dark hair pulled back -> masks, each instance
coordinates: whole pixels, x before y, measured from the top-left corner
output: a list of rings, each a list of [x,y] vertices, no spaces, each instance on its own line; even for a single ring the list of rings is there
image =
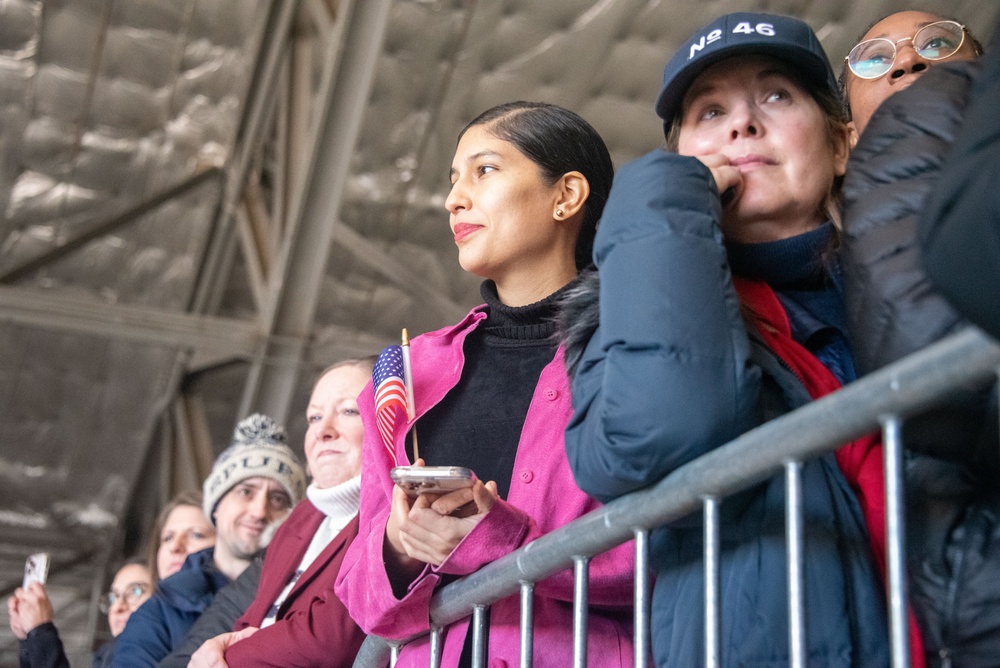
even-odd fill
[[[597,225],[606,204],[612,181],[614,169],[610,154],[602,138],[592,126],[577,114],[557,105],[538,102],[516,101],[492,107],[473,119],[459,134],[458,141],[472,126],[486,126],[490,134],[513,145],[537,165],[549,183],[554,183],[565,174],[577,170],[586,178],[590,187],[590,194],[584,205],[584,215],[575,250],[575,260],[578,271],[590,264]]]

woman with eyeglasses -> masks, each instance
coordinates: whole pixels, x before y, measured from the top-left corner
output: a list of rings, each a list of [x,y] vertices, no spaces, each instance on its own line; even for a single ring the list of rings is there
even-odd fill
[[[844,241],[841,253],[850,338],[859,374],[871,373],[968,326],[964,319],[938,291],[927,273],[919,222],[938,183],[952,176],[944,164],[964,123],[996,133],[995,105],[977,116],[967,116],[973,88],[980,79],[976,40],[959,24],[925,12],[900,12],[877,23],[847,57],[848,102],[866,114],[848,165],[844,185]],[[995,390],[988,384],[955,392],[933,410],[907,419],[902,441],[907,450],[906,509],[909,599],[921,629],[927,663],[932,666],[994,666],[1000,656],[1000,505],[997,401]],[[998,289],[978,272],[974,273],[995,305]],[[989,192],[995,180],[981,159],[971,168],[982,172]],[[884,97],[875,113],[863,105],[876,102],[864,93],[880,89]],[[981,210],[966,211],[968,221],[989,220]],[[857,74],[877,75],[881,79],[862,80]],[[973,243],[980,248],[986,240],[980,235]],[[963,263],[973,263],[972,255],[966,252]],[[974,145],[990,146],[979,139]]]
[[[960,23],[924,11],[905,11],[892,14],[875,23],[862,37],[846,58],[840,82],[852,121],[855,139],[863,132],[875,110],[891,95],[905,89],[932,66],[940,62],[973,59],[982,53],[982,47]]]
[[[842,252],[850,334],[855,361],[861,374],[874,371],[936,340],[956,326],[959,317],[930,286],[918,249],[917,219],[961,118],[971,84],[978,71],[979,42],[962,24],[926,12],[906,11],[889,15],[869,28],[845,59],[840,83],[845,105],[853,114],[853,148],[844,183],[844,240]]]
[[[11,629],[20,641],[20,668],[68,668],[69,664],[58,631],[53,622],[53,606],[43,585],[33,582],[26,591],[19,588],[8,602]],[[110,590],[102,596],[99,603],[101,612],[107,615],[112,640],[95,651],[92,665],[96,668],[109,665],[114,640],[123,630],[129,617],[152,593],[154,585],[150,573],[143,560],[133,559],[126,562],[117,572],[111,584]]]
[[[109,591],[101,597],[100,604],[101,612],[108,615],[109,626],[113,637],[117,637],[124,628],[127,621],[132,612],[148,599],[154,588],[151,576],[147,567],[139,560],[130,560],[123,565],[116,574],[113,580]]]

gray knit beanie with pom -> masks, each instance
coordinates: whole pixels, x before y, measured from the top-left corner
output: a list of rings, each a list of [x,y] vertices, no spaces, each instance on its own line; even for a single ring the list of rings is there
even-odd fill
[[[231,445],[217,457],[210,474],[203,486],[205,515],[215,525],[214,512],[221,498],[238,483],[249,478],[264,477],[276,481],[286,489],[293,506],[305,495],[306,477],[298,458],[286,443],[285,429],[269,417],[261,414],[253,414],[240,422],[235,429]]]

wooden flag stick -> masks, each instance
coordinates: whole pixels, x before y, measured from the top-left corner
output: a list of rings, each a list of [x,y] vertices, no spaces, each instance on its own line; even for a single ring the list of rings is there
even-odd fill
[[[415,404],[413,388],[412,373],[410,354],[410,347],[407,329],[403,327],[401,337],[401,343],[404,371],[404,384],[406,395],[406,410],[408,419],[411,421],[415,418]],[[414,424],[412,428],[412,433],[414,461],[419,460],[419,452],[416,428]]]

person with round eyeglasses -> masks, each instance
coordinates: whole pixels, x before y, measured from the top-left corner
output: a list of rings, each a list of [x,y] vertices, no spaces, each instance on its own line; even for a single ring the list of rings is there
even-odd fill
[[[851,152],[843,187],[843,240],[840,253],[851,347],[859,374],[871,374],[912,354],[969,325],[931,281],[919,220],[930,207],[931,193],[953,173],[947,166],[962,128],[996,126],[995,104],[978,117],[971,114],[972,92],[982,78],[975,39],[961,26],[921,12],[904,12],[878,23],[847,60],[847,97],[863,132]],[[923,640],[923,659],[928,667],[973,668],[998,665],[1000,654],[1000,488],[995,484],[1000,466],[996,390],[986,383],[955,392],[931,411],[908,418],[902,441],[906,451],[906,548],[908,596]],[[876,72],[869,41],[882,50],[892,40],[896,50],[880,78],[865,80],[856,75],[864,60]],[[885,84],[877,108],[862,109],[874,84]],[[979,206],[965,215],[971,223],[986,215]],[[997,290],[980,273],[977,277],[985,291],[995,295]],[[979,159],[975,167],[987,176],[991,170]],[[964,253],[964,263],[972,263],[972,253]],[[900,29],[892,34],[892,21]]]
[[[20,641],[20,654],[19,661],[21,668],[65,668],[69,665],[61,639],[53,620],[53,606],[44,586],[33,582],[26,591],[19,589],[8,603],[11,629]],[[142,559],[129,559],[118,569],[108,591],[99,599],[99,609],[107,618],[112,639],[94,652],[92,665],[96,668],[108,666],[115,640],[124,629],[129,618],[152,594],[154,588],[153,577]]]
[[[871,116],[885,99],[909,86],[930,67],[944,61],[973,59],[982,53],[982,46],[961,23],[931,13],[920,11],[902,11],[890,15],[873,24],[864,34],[846,58],[840,81],[847,111],[851,117],[855,141],[865,129]]]
[[[102,614],[108,615],[109,626],[112,636],[116,637],[122,632],[130,615],[149,598],[153,591],[154,587],[149,571],[144,564],[138,561],[129,561],[119,569],[108,591],[99,598],[99,608]]]

